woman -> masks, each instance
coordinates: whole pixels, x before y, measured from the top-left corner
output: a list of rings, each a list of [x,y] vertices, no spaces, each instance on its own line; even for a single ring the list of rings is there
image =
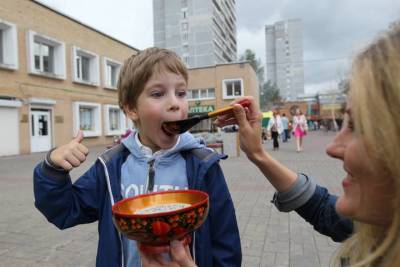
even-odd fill
[[[344,194],[337,198],[329,194],[326,189],[315,184],[309,177],[296,174],[272,158],[256,140],[260,126],[260,114],[254,103],[245,111],[240,105],[234,104],[235,117],[240,127],[241,147],[251,161],[256,164],[278,192],[274,198],[274,202],[281,211],[295,210],[308,221],[314,225],[315,229],[339,241],[345,240],[333,262],[333,266],[364,266],[395,267],[400,266],[400,156],[400,121],[398,117],[400,112],[400,27],[396,27],[372,44],[355,59],[350,78],[350,87],[344,125],[327,149],[328,155],[342,161],[347,175],[342,182]],[[222,126],[227,118],[220,117],[217,124]],[[350,220],[354,221],[354,230]]]
[[[293,129],[294,135],[296,139],[296,145],[297,147],[296,151],[298,152],[302,151],[303,140],[303,136],[306,135],[308,129],[307,125],[307,121],[305,117],[300,109],[296,109],[296,112],[294,117],[293,118]]]
[[[264,150],[260,140],[261,122],[261,115],[254,101],[248,108],[244,109],[235,101],[234,105],[235,121],[225,116],[218,118],[217,125],[222,126],[228,123],[238,123],[241,147],[251,161],[255,163],[272,184],[278,191],[274,198],[274,202],[281,211],[294,210],[314,225],[315,229],[338,240],[345,240],[333,261],[333,266],[361,266],[396,267],[400,266],[400,164],[399,160],[400,136],[400,122],[398,118],[400,111],[400,27],[395,27],[372,44],[355,59],[352,69],[344,125],[327,149],[327,154],[341,161],[347,174],[342,183],[344,193],[337,198],[329,194],[326,189],[315,184],[309,177],[296,174],[275,160]],[[190,255],[182,253],[185,262],[177,266],[190,266]],[[351,219],[355,226],[353,230]]]
[[[273,150],[279,150],[279,143],[278,138],[279,140],[279,136],[283,131],[283,127],[281,119],[277,111],[274,111],[273,114],[268,123],[267,130],[273,140]]]

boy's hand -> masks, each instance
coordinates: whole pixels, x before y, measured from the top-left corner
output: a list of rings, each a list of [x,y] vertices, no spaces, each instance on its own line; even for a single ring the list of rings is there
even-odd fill
[[[87,148],[83,145],[81,143],[84,138],[82,130],[79,130],[76,137],[71,141],[69,143],[62,146],[52,151],[50,155],[50,159],[55,166],[60,167],[67,171],[69,171],[76,167],[80,166],[82,162],[84,162],[89,152]]]
[[[140,251],[142,262],[142,267],[195,267],[197,266],[194,262],[191,256],[188,245],[183,245],[182,241],[175,240],[171,242],[170,247],[170,251],[171,261],[167,260],[163,255],[159,254],[147,254]]]

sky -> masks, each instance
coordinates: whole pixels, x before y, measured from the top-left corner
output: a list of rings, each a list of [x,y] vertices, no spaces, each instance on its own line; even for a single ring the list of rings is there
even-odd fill
[[[236,0],[237,28],[238,58],[247,49],[253,50],[264,65],[265,63],[265,25],[273,24],[278,21],[290,19],[301,19],[303,24],[304,71],[305,87],[306,93],[312,93],[335,89],[339,81],[346,77],[354,56],[380,33],[386,29],[390,23],[400,19],[400,0],[279,0]],[[153,33],[152,0],[55,0],[37,0],[136,48],[143,49],[153,45]]]

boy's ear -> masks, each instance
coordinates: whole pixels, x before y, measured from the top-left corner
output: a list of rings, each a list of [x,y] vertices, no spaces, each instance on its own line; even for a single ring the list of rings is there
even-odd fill
[[[131,120],[135,122],[139,120],[139,119],[138,112],[137,114],[136,108],[131,108],[127,106],[125,106],[124,109],[125,113]]]

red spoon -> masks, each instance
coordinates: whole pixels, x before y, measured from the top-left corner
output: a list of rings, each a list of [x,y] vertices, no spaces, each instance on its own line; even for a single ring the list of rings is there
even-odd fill
[[[162,124],[162,128],[167,134],[171,135],[184,133],[185,132],[195,125],[201,121],[205,119],[207,119],[232,112],[233,108],[233,106],[227,106],[229,107],[222,108],[215,111],[211,112],[201,115],[196,115],[187,119],[175,121],[171,121],[165,122]],[[248,107],[250,105],[250,101],[246,99],[245,99],[237,103],[244,107]]]

